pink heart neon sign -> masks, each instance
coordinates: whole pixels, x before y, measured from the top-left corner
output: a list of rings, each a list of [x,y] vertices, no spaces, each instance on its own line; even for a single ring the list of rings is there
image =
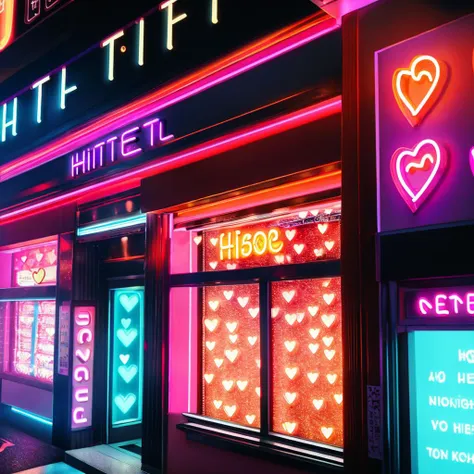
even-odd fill
[[[390,165],[392,178],[397,189],[400,194],[413,213],[415,213],[437,186],[445,171],[447,166],[447,155],[443,149],[432,139],[425,139],[418,143],[413,149],[405,148],[400,148],[396,150],[392,157]]]

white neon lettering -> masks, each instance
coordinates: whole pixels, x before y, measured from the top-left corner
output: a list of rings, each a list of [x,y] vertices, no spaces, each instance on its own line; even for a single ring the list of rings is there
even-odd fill
[[[78,382],[89,381],[90,377],[90,373],[88,368],[84,366],[80,366],[74,369],[74,378],[76,382]]]
[[[90,329],[88,328],[83,328],[78,331],[77,336],[77,342],[80,344],[84,344],[92,341],[92,333]]]
[[[50,80],[50,76],[47,76],[33,84],[31,87],[32,90],[37,89],[37,110],[36,117],[37,123],[41,123],[42,119],[42,106],[43,88],[43,84],[44,84]]]
[[[88,402],[89,400],[89,390],[86,386],[86,388],[81,388],[76,390],[75,393],[74,397],[77,402]]]
[[[87,363],[91,356],[91,351],[90,349],[86,349],[85,352],[81,349],[76,349],[76,353],[75,354],[78,359],[83,363]]]
[[[83,312],[78,312],[78,314],[76,316],[76,324],[79,326],[86,326],[90,324],[91,322],[91,315],[89,312],[85,311]]]
[[[138,140],[138,137],[134,134],[140,130],[140,127],[136,126],[128,130],[122,134],[121,139],[121,153],[123,157],[133,156],[143,151],[143,149],[139,147],[133,148],[126,152],[126,146],[135,142]],[[132,135],[134,136],[128,136]]]
[[[68,87],[66,85],[66,81],[67,71],[66,67],[63,67],[61,71],[61,78],[60,99],[60,108],[64,110],[66,107],[66,95],[67,95],[77,90],[77,86],[75,85]]]
[[[466,306],[468,314],[474,315],[474,293],[468,293],[466,296]]]
[[[115,147],[114,143],[118,138],[119,137],[115,136],[110,138],[106,141],[108,145],[109,143],[110,145],[110,158],[111,162],[114,162],[115,160]]]
[[[211,20],[212,24],[217,24],[219,20],[218,19],[218,1],[220,0],[211,0]]]
[[[448,315],[449,311],[445,309],[446,303],[447,296],[443,294],[438,294],[435,298],[435,310],[438,315]],[[443,299],[445,301],[440,301]]]
[[[3,110],[2,131],[2,142],[6,142],[6,132],[8,127],[12,127],[11,128],[12,137],[17,135],[17,99],[16,96],[13,100],[13,106],[12,119],[9,121],[7,121],[8,103],[3,103]]]
[[[103,157],[104,159],[103,147],[105,146],[105,142],[100,142],[94,146],[93,153],[94,164],[94,168],[95,170],[97,160],[96,155],[96,150],[99,150],[100,154],[100,157],[99,166],[103,167],[104,163]]]
[[[161,120],[160,122],[159,125],[159,138],[161,142],[164,142],[170,140],[174,138],[174,135],[172,134],[166,135],[165,137],[164,132],[164,124]]]
[[[73,414],[73,422],[76,424],[82,424],[87,423],[88,419],[84,415],[85,411],[83,407],[78,407],[74,409]]]
[[[79,168],[83,167],[82,168],[82,173],[83,175],[86,171],[85,166],[85,158],[84,151],[82,151],[81,156],[82,154],[82,159],[80,159],[80,155],[79,152],[74,153],[76,154],[71,155],[71,173],[72,177],[78,176],[79,174]]]
[[[450,297],[449,295],[449,299],[453,301],[454,312],[455,314],[459,314],[459,304],[463,304],[464,303],[462,299],[457,295],[451,295]]]
[[[143,128],[148,127],[150,128],[150,146],[153,147],[154,145],[155,127],[153,126],[161,120],[157,119],[153,119],[143,124]]]
[[[140,18],[138,24],[139,31],[138,48],[138,65],[143,67],[144,63],[144,42],[145,26],[145,22],[143,18]]]
[[[176,17],[173,17],[173,12],[174,8],[173,5],[178,0],[168,0],[159,6],[161,10],[168,9],[167,14],[167,39],[166,46],[168,50],[173,50],[173,26],[187,17],[186,13],[181,14]]]
[[[124,35],[124,30],[121,30],[116,33],[102,42],[101,47],[103,48],[109,45],[108,52],[108,80],[113,82],[114,78],[114,73],[115,45],[115,41]]]

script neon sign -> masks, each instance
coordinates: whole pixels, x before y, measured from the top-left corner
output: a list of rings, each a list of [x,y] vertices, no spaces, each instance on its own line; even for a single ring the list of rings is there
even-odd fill
[[[277,229],[271,229],[267,231],[258,231],[254,233],[245,232],[244,234],[239,230],[219,234],[219,240],[220,260],[246,258],[255,255],[259,256],[268,252],[272,254],[278,254],[282,249],[284,244],[279,240],[281,232]]]
[[[73,393],[71,426],[73,430],[82,429],[92,426],[92,404],[93,382],[93,366],[95,334],[94,328],[95,324],[95,307],[75,307],[74,312],[74,346],[73,369],[73,379],[72,383]]]
[[[70,158],[70,176],[73,178],[83,175],[95,170],[113,163],[120,158],[131,158],[136,156],[147,150],[160,145],[174,138],[173,134],[166,134],[164,121],[158,118],[146,120],[141,126],[134,125],[121,133],[102,140],[92,145],[72,154]]]

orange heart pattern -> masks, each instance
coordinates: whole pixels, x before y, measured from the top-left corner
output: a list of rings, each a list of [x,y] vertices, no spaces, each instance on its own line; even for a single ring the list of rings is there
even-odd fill
[[[447,79],[447,68],[444,63],[429,55],[419,55],[412,59],[409,68],[402,68],[398,69],[394,72],[392,84],[393,92],[398,105],[400,109],[410,124],[414,127],[420,124],[433,107],[440,96],[445,86]]]
[[[273,398],[273,430],[280,433],[338,446],[343,446],[342,354],[340,278],[331,279],[288,281],[272,283],[272,306],[280,308],[285,317],[271,319],[272,348],[275,356],[272,362]],[[294,291],[295,295],[289,302],[285,295]],[[297,319],[296,315],[305,313],[305,317]]]

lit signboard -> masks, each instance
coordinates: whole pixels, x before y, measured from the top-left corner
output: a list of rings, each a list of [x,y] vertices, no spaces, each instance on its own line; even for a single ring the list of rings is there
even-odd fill
[[[383,232],[458,221],[473,220],[474,214],[473,207],[461,204],[474,201],[474,164],[472,151],[474,143],[471,132],[471,125],[474,120],[472,77],[473,73],[472,61],[474,44],[474,15],[470,15],[385,49],[377,53],[377,101],[379,230]]]
[[[410,397],[410,419],[412,474],[448,473],[453,474],[472,474],[474,466],[474,331],[419,331],[409,334],[409,375]]]
[[[128,288],[113,290],[113,309],[110,322],[113,332],[111,358],[109,362],[109,367],[111,379],[111,425],[115,427],[140,423],[142,418],[143,370],[144,344],[144,290],[140,288]]]
[[[92,425],[93,376],[94,349],[95,337],[95,308],[91,306],[78,306],[74,308],[74,339],[73,346],[74,350],[73,354],[72,405],[71,426],[73,430],[77,430],[86,428]]]

